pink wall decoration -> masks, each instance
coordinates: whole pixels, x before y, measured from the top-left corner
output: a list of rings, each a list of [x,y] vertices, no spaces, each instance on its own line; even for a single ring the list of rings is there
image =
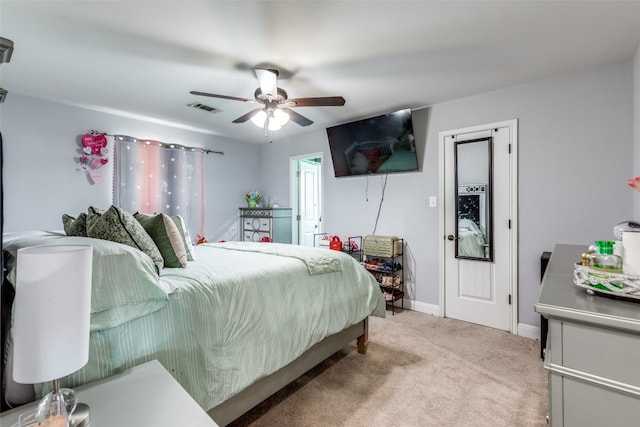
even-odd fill
[[[92,172],[88,172],[88,174],[94,184],[98,184],[101,181],[102,177],[102,173],[98,172],[96,172],[90,171]]]
[[[92,131],[83,135],[81,139],[80,157],[75,159],[80,163],[82,170],[86,171],[91,183],[95,184],[99,183],[102,177],[102,174],[94,171],[108,163],[109,159],[107,158],[108,150],[107,148],[108,142],[106,135],[95,131]]]

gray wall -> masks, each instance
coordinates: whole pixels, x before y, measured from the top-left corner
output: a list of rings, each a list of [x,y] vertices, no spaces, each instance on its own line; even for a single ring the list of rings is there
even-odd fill
[[[428,309],[439,302],[439,209],[428,207],[428,196],[438,194],[439,164],[438,134],[442,131],[517,118],[519,122],[519,324],[539,325],[539,316],[532,310],[539,290],[539,259],[541,252],[551,250],[556,243],[591,244],[595,239],[611,239],[614,225],[633,214],[633,200],[625,183],[633,169],[633,64],[629,61],[577,72],[436,105],[415,111],[414,116],[420,172],[389,175],[376,231],[380,235],[390,234],[405,237],[409,251],[409,297]],[[261,156],[271,171],[263,175],[266,191],[284,198],[288,195],[288,156],[318,151],[324,152],[324,231],[342,236],[371,234],[374,229],[384,181],[382,177],[334,178],[326,135],[324,131],[263,145]]]
[[[237,208],[246,204],[243,194],[259,181],[260,167],[257,146],[203,134],[17,95],[11,93],[0,107],[0,121],[4,142],[4,220],[4,231],[20,231],[34,229],[62,229],[61,217],[63,213],[74,215],[86,210],[89,205],[108,207],[112,202],[112,162],[97,170],[103,173],[102,182],[91,184],[76,161],[79,137],[91,129],[199,147],[225,152],[224,156],[209,154],[205,156],[205,202],[206,206],[205,235],[212,240],[235,238],[238,231]],[[113,150],[108,145],[110,158]]]

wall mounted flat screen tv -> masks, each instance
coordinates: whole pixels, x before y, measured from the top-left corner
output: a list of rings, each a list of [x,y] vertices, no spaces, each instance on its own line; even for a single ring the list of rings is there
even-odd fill
[[[405,109],[386,114],[327,128],[327,133],[335,175],[337,177],[417,171],[418,166],[411,110]]]

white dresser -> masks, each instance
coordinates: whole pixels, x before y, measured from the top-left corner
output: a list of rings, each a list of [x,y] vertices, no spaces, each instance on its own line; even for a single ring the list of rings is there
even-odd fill
[[[292,209],[288,207],[267,207],[263,208],[240,208],[241,232],[242,241],[260,241],[264,238],[268,238],[272,241],[278,243],[292,243]]]
[[[586,246],[558,245],[553,250],[544,278],[535,310],[550,321],[545,353],[545,366],[549,374],[549,422],[554,427],[594,426],[623,427],[640,426],[640,301],[630,301],[595,295],[588,295],[585,290],[573,285],[573,265],[580,260],[580,254],[586,250]]]

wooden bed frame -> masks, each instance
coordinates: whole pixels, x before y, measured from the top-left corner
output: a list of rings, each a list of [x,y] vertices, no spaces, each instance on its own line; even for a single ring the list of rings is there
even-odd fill
[[[357,351],[362,354],[366,354],[368,343],[368,317],[361,321],[342,331],[328,337],[316,344],[292,362],[270,375],[260,379],[247,388],[208,411],[209,415],[221,426],[225,426],[237,418],[317,365],[357,338]]]

